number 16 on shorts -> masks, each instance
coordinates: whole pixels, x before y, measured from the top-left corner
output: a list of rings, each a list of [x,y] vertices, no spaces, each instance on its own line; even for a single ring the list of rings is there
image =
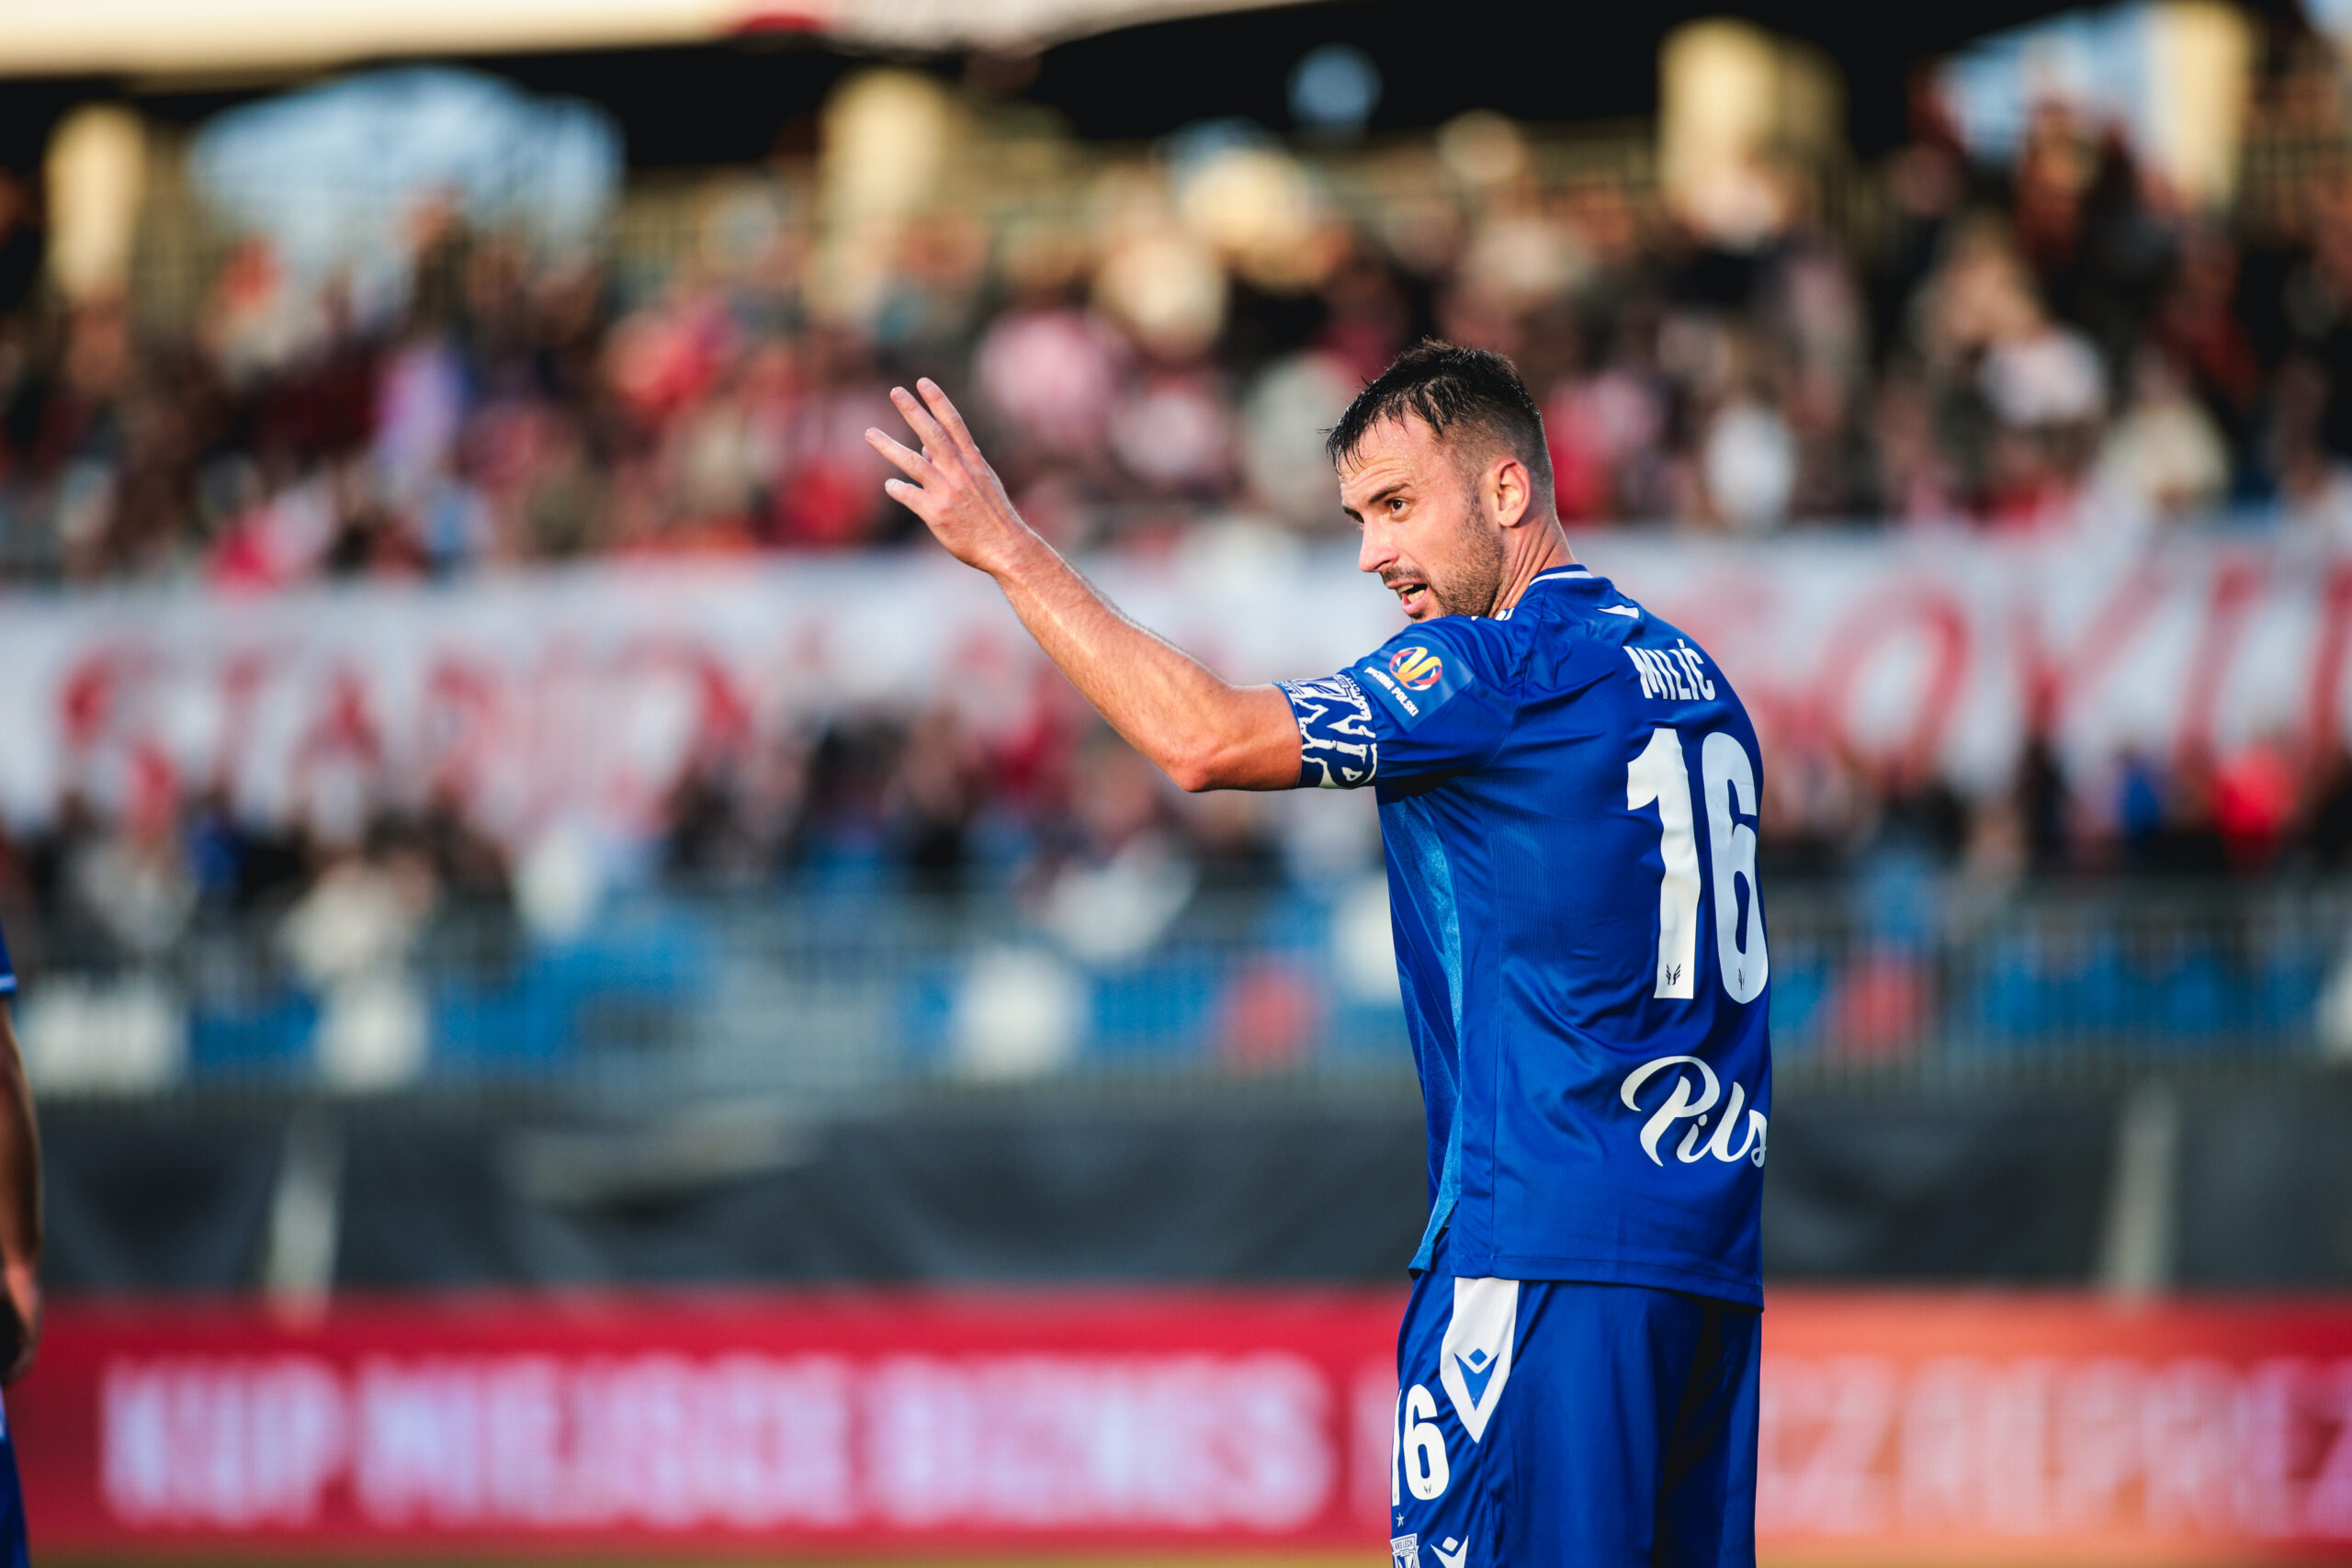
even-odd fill
[[[1462,1511],[1440,1504],[1453,1480],[1445,1428],[1441,1425],[1439,1398],[1424,1384],[1417,1383],[1400,1392],[1392,1494],[1396,1531],[1391,1540],[1393,1568],[1424,1568],[1425,1549],[1429,1559],[1425,1568],[1465,1568],[1467,1523],[1451,1518]],[[1449,1517],[1450,1530],[1435,1522],[1441,1511]]]

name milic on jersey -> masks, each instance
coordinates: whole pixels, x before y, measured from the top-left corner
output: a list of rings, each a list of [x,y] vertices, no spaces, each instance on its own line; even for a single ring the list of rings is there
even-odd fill
[[[1649,649],[1628,647],[1623,649],[1638,674],[1644,696],[1663,700],[1694,701],[1712,700],[1717,695],[1714,684],[1704,673],[1702,654],[1685,640],[1679,639],[1671,649]]]

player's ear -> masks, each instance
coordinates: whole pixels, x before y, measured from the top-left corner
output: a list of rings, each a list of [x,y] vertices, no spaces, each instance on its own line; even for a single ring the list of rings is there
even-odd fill
[[[1495,522],[1505,527],[1516,526],[1532,515],[1533,493],[1531,476],[1524,463],[1516,457],[1505,454],[1490,466],[1483,490]]]

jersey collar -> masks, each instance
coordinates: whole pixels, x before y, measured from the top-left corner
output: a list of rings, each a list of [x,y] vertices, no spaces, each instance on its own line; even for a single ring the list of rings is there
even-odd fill
[[[1527,604],[1528,598],[1540,585],[1555,582],[1590,582],[1598,581],[1589,568],[1579,562],[1544,572],[1531,581],[1518,603],[1495,618],[1509,620],[1520,604]]]

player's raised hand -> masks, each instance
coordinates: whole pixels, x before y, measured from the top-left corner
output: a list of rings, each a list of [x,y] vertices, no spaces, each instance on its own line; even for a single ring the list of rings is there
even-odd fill
[[[1010,565],[1013,552],[1036,537],[1014,510],[998,476],[980,453],[962,416],[937,384],[926,378],[916,382],[920,395],[894,387],[890,398],[920,440],[922,450],[914,451],[875,428],[865,432],[868,443],[906,477],[885,481],[885,491],[921,516],[941,544],[960,560],[993,574]]]

